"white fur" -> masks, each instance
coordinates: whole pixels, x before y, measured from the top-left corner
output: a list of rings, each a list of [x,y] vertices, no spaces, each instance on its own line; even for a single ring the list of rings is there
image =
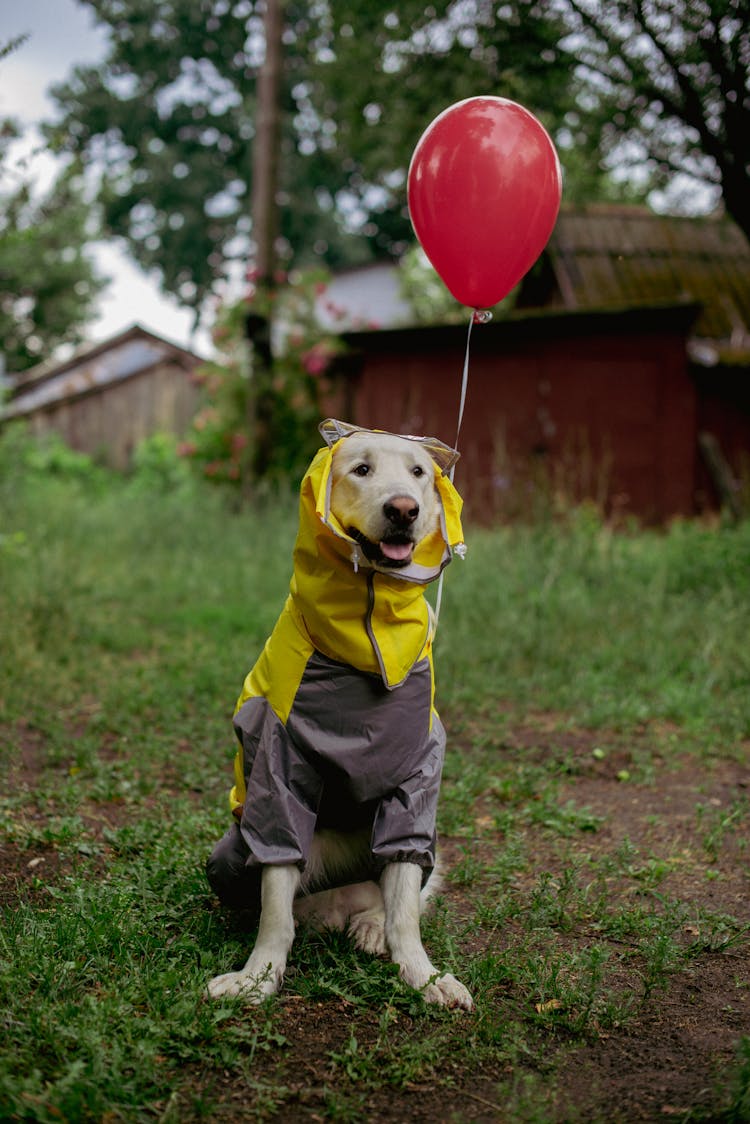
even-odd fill
[[[261,918],[255,947],[243,969],[213,978],[207,986],[210,996],[240,995],[257,1004],[280,988],[294,936],[295,918],[314,927],[348,931],[359,948],[371,954],[389,953],[407,984],[421,991],[427,1002],[470,1010],[473,1004],[468,990],[450,974],[439,974],[427,956],[420,935],[420,915],[429,895],[438,883],[434,873],[428,891],[420,892],[422,872],[416,863],[388,863],[378,884],[363,876],[369,857],[369,836],[365,833],[344,834],[331,831],[317,831],[303,876],[294,866],[264,867],[262,875]],[[435,528],[437,510],[432,459],[420,444],[387,434],[355,433],[344,441],[334,457],[331,509],[344,528],[354,527],[371,543],[378,545],[392,530],[386,511],[392,503],[408,513],[408,533],[415,545]],[[387,567],[389,562],[374,560],[373,565]]]
[[[334,456],[332,476],[331,509],[345,528],[354,527],[373,543],[378,543],[389,530],[386,508],[390,502],[408,498],[419,511],[408,530],[415,544],[435,529],[438,509],[434,479],[434,464],[428,452],[418,443],[394,435],[365,432],[354,434],[347,438]],[[366,475],[360,473],[363,468],[367,469]]]

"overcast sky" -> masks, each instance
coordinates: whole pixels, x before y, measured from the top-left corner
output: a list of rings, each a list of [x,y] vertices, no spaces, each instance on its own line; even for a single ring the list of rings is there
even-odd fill
[[[30,175],[43,190],[54,174],[54,163],[45,155],[28,157],[39,140],[34,128],[40,120],[52,117],[54,105],[47,93],[50,86],[65,79],[76,65],[96,62],[105,54],[106,34],[94,26],[89,9],[73,0],[0,0],[0,44],[24,34],[30,36],[25,43],[0,63],[0,117],[13,116],[25,127],[24,141],[12,150],[11,176]],[[95,258],[99,271],[113,280],[100,299],[98,316],[88,329],[89,340],[98,341],[125,329],[135,322],[184,346],[190,346],[191,314],[161,295],[155,282],[148,279],[128,258],[123,248],[113,242],[96,244]],[[204,354],[209,346],[204,332],[193,343]],[[13,181],[6,175],[1,186],[7,189]]]

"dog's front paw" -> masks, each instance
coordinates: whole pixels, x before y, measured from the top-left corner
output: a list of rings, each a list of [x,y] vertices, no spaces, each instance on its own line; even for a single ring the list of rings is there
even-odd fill
[[[215,977],[208,982],[207,990],[210,997],[216,999],[227,996],[232,997],[243,997],[249,1004],[258,1005],[268,997],[277,993],[281,985],[281,973],[274,972],[270,963],[267,970],[260,974],[252,974],[244,970],[228,973]]]
[[[372,955],[383,955],[386,951],[386,943],[384,927],[384,914],[382,909],[374,909],[355,914],[349,919],[348,932],[358,949]]]
[[[450,1008],[459,1008],[469,1011],[473,1009],[473,1001],[468,989],[449,972],[429,982],[421,991],[425,1002],[433,1003]]]

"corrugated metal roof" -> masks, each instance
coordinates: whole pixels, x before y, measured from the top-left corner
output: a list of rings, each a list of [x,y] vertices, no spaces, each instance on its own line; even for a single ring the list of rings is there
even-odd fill
[[[3,419],[26,415],[57,402],[67,400],[121,381],[153,367],[159,362],[170,358],[187,367],[197,365],[200,361],[198,357],[136,325],[132,328],[103,343],[89,347],[67,361],[54,365],[43,365],[29,372],[16,384],[12,397],[0,411]]]
[[[606,205],[562,209],[548,246],[548,254],[564,307],[586,309],[685,300],[699,301],[703,308],[694,330],[695,336],[726,346],[747,349],[750,344],[750,245],[740,229],[728,218],[682,218],[658,215],[644,208]]]

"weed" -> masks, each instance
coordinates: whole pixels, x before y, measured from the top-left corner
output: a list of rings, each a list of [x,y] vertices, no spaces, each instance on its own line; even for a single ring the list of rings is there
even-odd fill
[[[716,863],[720,851],[728,835],[737,832],[750,813],[750,801],[744,795],[732,802],[729,808],[713,807],[699,803],[695,806],[699,829],[702,833],[701,838],[702,845],[710,861]]]
[[[448,875],[451,881],[459,886],[467,887],[473,885],[481,878],[485,871],[485,866],[473,845],[463,845],[458,849],[461,856],[460,860],[454,864]]]
[[[719,1117],[723,1124],[746,1124],[750,1119],[750,1037],[744,1035],[737,1044],[735,1061],[724,1076],[719,1096],[724,1106]]]

